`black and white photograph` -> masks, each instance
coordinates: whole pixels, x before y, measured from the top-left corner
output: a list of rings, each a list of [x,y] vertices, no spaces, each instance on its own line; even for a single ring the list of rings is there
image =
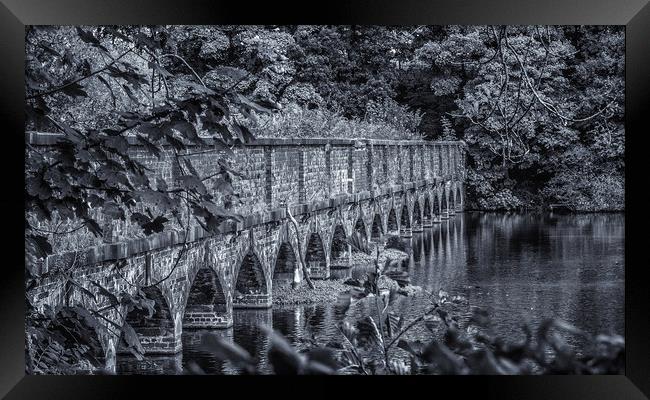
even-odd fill
[[[25,153],[25,374],[36,375],[625,375],[625,82],[626,30],[624,25],[26,25],[25,30]]]

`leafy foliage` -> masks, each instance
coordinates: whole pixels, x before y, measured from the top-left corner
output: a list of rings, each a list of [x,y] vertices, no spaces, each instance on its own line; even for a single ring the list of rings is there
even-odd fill
[[[440,313],[440,320],[445,326],[444,338],[426,343],[401,340],[397,346],[410,354],[412,371],[422,373],[445,374],[516,375],[525,374],[621,374],[624,370],[624,341],[622,337],[601,335],[591,338],[583,332],[559,320],[549,319],[542,322],[535,331],[525,324],[523,328],[527,338],[521,343],[513,343],[491,333],[487,333],[479,329],[489,326],[489,318],[485,312],[477,309],[468,329],[462,330],[448,314]],[[565,341],[567,334],[587,336],[590,348],[583,354],[579,355]]]
[[[555,177],[569,171],[598,175],[604,169],[612,171],[613,190],[622,184],[623,168],[623,107],[624,33],[616,27],[545,27],[541,26],[501,27],[451,27],[442,28],[422,28],[422,45],[416,49],[414,68],[422,74],[422,82],[412,89],[419,90],[429,80],[431,90],[442,103],[431,117],[440,116],[439,127],[444,136],[450,129],[447,117],[453,117],[453,125],[469,146],[469,168],[477,173],[467,187],[474,195],[476,209],[509,209],[561,201],[561,192],[573,192],[577,183],[565,182],[564,188],[557,188],[559,181]],[[622,208],[623,202],[605,204],[596,193],[585,193],[581,198],[570,199],[581,210],[610,210]],[[576,150],[580,153],[581,162],[577,163]]]
[[[100,334],[106,332],[120,337],[122,347],[139,359],[143,359],[144,351],[139,338],[133,327],[124,319],[124,315],[134,310],[145,310],[151,318],[154,312],[155,301],[148,298],[142,290],[137,290],[133,295],[127,292],[113,293],[96,281],[91,281],[88,288],[75,281],[67,271],[52,271],[40,279],[54,279],[56,275],[62,275],[70,296],[72,290],[78,291],[84,301],[78,301],[76,305],[60,305],[54,308],[46,304],[42,310],[35,308],[29,299],[30,287],[27,288],[26,342],[27,373],[38,374],[108,373],[104,359],[105,351]]]
[[[229,39],[214,40],[228,56],[219,60],[240,72],[226,82],[237,82],[253,95],[284,107],[277,116],[258,118],[251,129],[259,134],[279,136],[289,133],[293,137],[346,137],[415,138],[421,135],[428,139],[462,139],[468,144],[468,167],[483,177],[491,190],[468,187],[476,195],[474,207],[488,209],[539,206],[560,201],[553,177],[567,170],[578,171],[574,149],[580,149],[591,176],[610,170],[615,187],[622,186],[624,143],[623,114],[624,32],[620,27],[474,26],[257,26],[245,27],[210,28],[206,36]],[[576,201],[582,210],[620,209],[623,203],[605,204],[594,192]],[[572,184],[567,181],[560,191],[573,191]]]
[[[310,109],[293,104],[289,104],[278,113],[252,118],[247,123],[251,130],[259,137],[326,138],[364,138],[371,139],[414,140],[421,139],[422,135],[417,131],[417,124],[410,123],[416,127],[405,127],[408,118],[419,120],[417,113],[410,112],[400,109],[396,116],[386,114],[390,111],[380,105],[375,105],[364,118],[346,118],[341,111],[332,111],[320,108]],[[378,114],[377,116],[371,116],[370,112]]]
[[[96,333],[98,321],[88,311],[81,307],[62,307],[54,310],[47,307],[43,314],[31,309],[28,316],[31,323],[27,325],[27,340],[29,344],[26,348],[27,352],[27,373],[52,374],[66,374],[76,370],[91,370],[104,367],[104,351]]]
[[[275,374],[282,375],[315,375],[332,374],[336,372],[337,363],[333,349],[322,347],[313,347],[303,353],[297,352],[281,334],[266,326],[262,326],[264,332],[269,338],[271,344],[268,353],[268,358]],[[220,360],[229,362],[240,370],[242,374],[261,374],[257,366],[256,359],[240,346],[228,340],[213,334],[205,333],[202,339],[202,348]],[[198,365],[191,366],[191,372],[199,374],[204,373]]]

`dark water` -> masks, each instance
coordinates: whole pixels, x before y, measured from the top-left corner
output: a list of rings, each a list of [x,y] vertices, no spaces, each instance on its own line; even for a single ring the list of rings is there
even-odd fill
[[[469,305],[483,307],[490,313],[497,332],[507,338],[516,339],[522,335],[520,328],[524,320],[536,324],[546,317],[560,318],[590,333],[624,333],[624,214],[547,215],[488,213],[464,213],[404,240],[410,249],[410,261],[404,267],[410,274],[412,283],[437,293],[441,290],[466,298]],[[310,306],[275,307],[269,310],[235,310],[233,328],[216,332],[231,339],[258,357],[259,366],[266,372],[271,372],[266,359],[269,342],[265,334],[256,326],[260,323],[272,325],[299,348],[308,347],[310,342],[325,345],[330,342],[342,342],[337,325],[344,317],[330,304]],[[118,372],[181,374],[191,360],[208,373],[234,373],[234,368],[197,349],[202,332],[184,332],[182,355],[153,360],[144,365],[118,359]],[[429,304],[422,296],[401,298],[396,307],[408,320],[419,315]],[[375,312],[359,301],[351,307],[347,317],[354,318]],[[424,327],[417,327],[407,335],[412,339],[429,337]],[[469,307],[459,320],[466,321],[471,312]]]

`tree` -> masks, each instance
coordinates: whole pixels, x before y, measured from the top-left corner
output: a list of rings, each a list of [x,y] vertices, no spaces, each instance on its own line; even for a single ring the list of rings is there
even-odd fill
[[[575,146],[584,144],[591,164],[597,166],[611,163],[613,152],[621,156],[622,136],[623,97],[623,33],[613,27],[500,27],[447,27],[444,32],[432,36],[416,50],[416,69],[430,68],[430,87],[434,95],[455,100],[439,113],[455,117],[455,124],[471,147],[471,162],[481,180],[487,179],[494,190],[511,189],[536,194],[553,176],[568,168],[569,155]],[[479,187],[470,182],[470,192]],[[486,194],[475,191],[481,198]]]

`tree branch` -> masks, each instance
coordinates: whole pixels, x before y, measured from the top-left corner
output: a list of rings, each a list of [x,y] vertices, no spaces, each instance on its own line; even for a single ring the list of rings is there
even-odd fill
[[[603,112],[617,100],[613,100],[604,107],[595,113],[587,117],[581,118],[572,118],[565,115],[560,112],[555,105],[543,99],[532,84],[518,53],[508,41],[507,36],[505,38],[505,43],[515,57],[520,67],[524,73],[524,76],[527,84],[535,97],[542,106],[565,121],[570,122],[583,122],[594,118]]]
[[[309,276],[309,272],[307,267],[305,258],[302,253],[302,247],[300,237],[300,233],[297,221],[296,221],[291,212],[288,203],[286,203],[286,208],[287,214],[295,230],[298,245],[298,249],[299,257],[305,279],[311,289],[314,289],[315,287]]]
[[[44,92],[39,93],[26,97],[26,100],[28,100],[53,94],[66,88],[74,84],[89,78],[100,73],[104,71],[114,64],[133,50],[135,48],[131,48],[117,57],[113,59],[113,61],[101,68],[97,70],[92,72],[87,75],[74,80],[60,86]]]

